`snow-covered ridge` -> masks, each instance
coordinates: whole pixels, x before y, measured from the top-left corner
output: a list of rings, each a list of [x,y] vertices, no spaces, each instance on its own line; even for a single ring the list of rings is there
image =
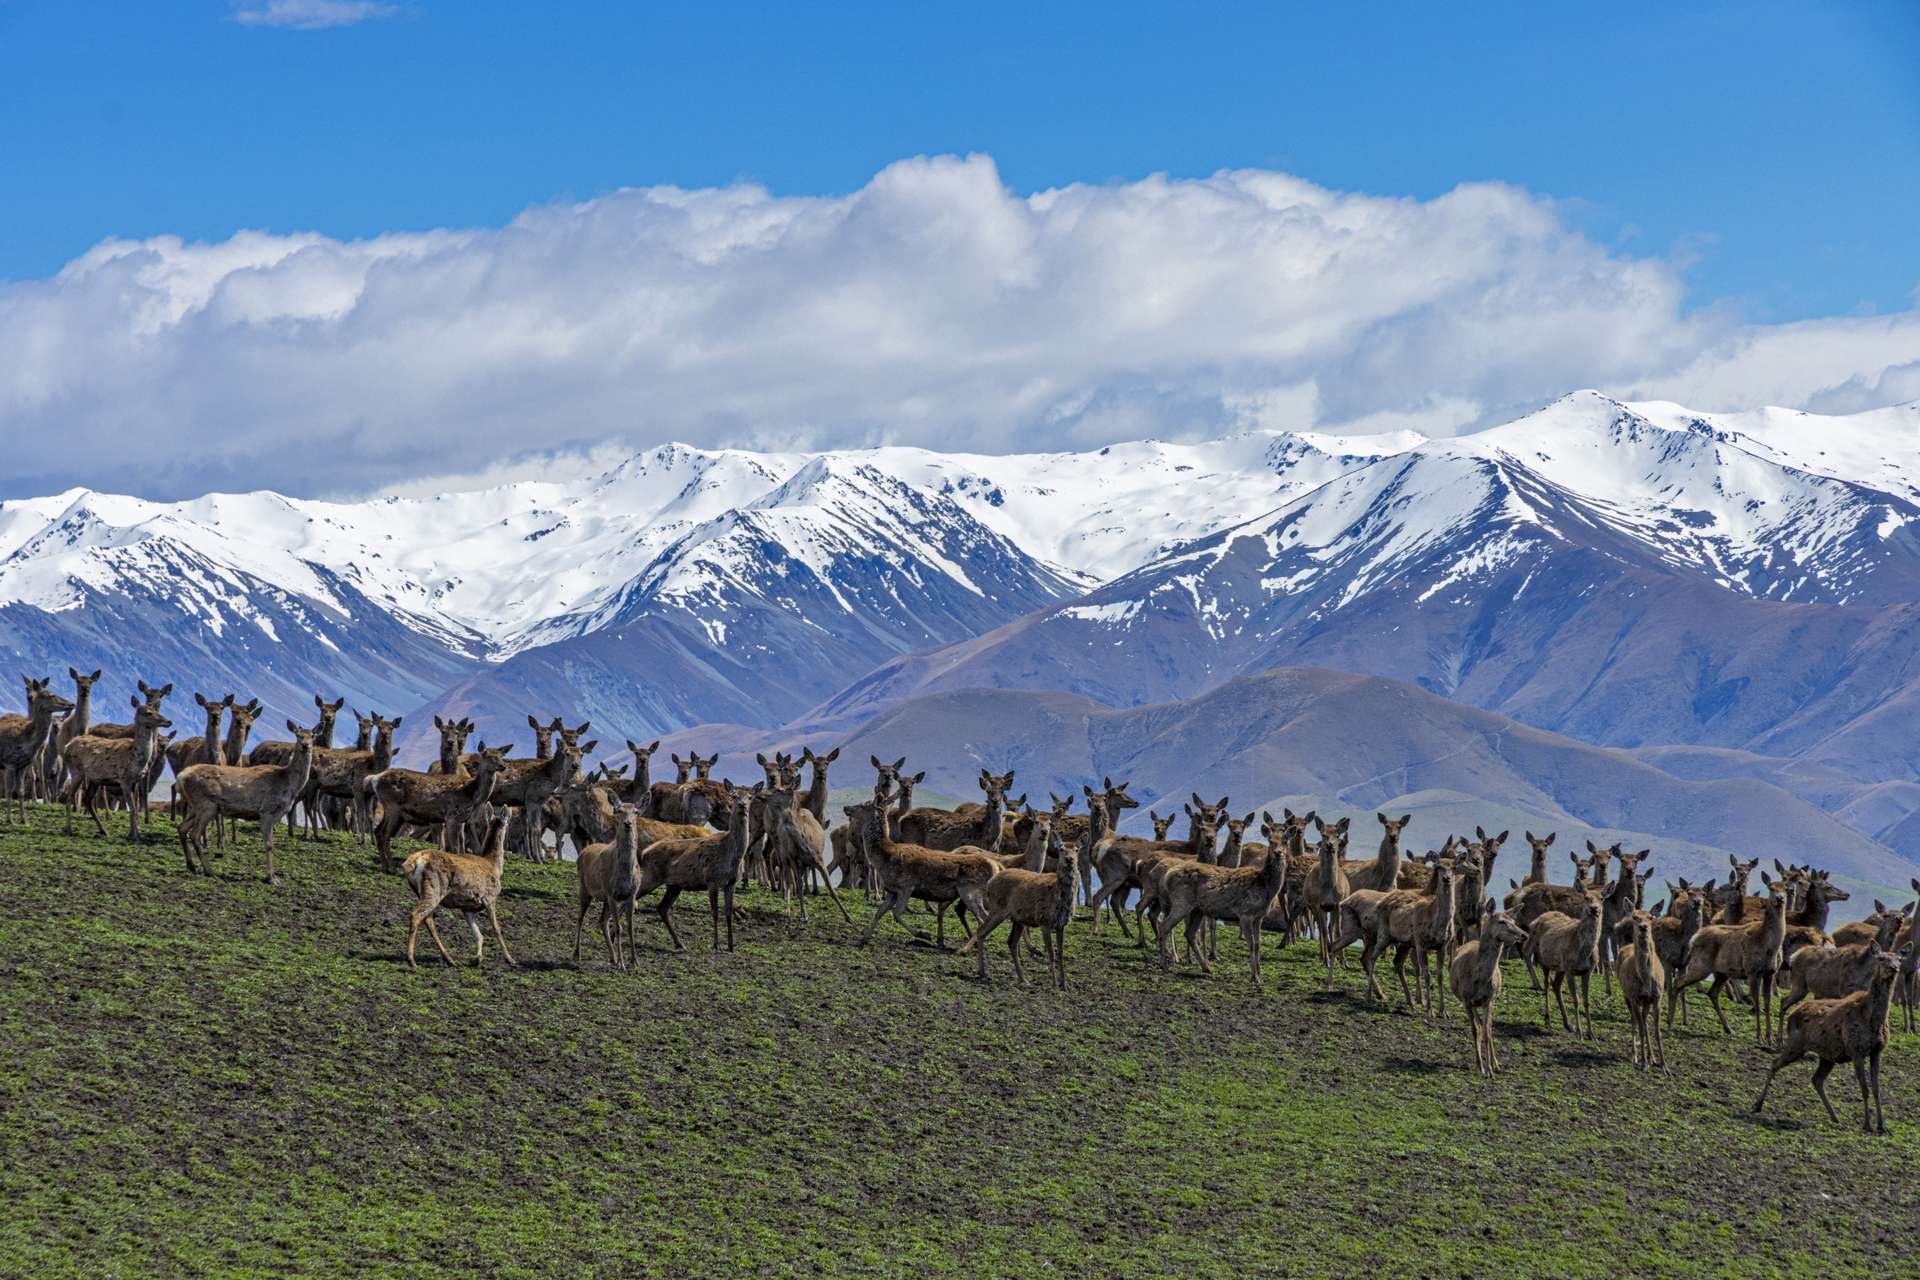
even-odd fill
[[[1182,544],[1270,509],[1342,473],[1419,442],[1409,434],[1335,439],[1256,431],[1196,445],[1137,441],[1090,452],[1002,456],[891,448],[811,454],[708,450],[673,443],[645,451],[604,472],[432,496],[329,503],[258,492],[165,503],[85,491],[0,504],[0,601],[56,611],[79,607],[90,593],[168,594],[167,564],[191,560],[204,580],[194,590],[240,599],[250,579],[342,609],[319,569],[329,570],[412,628],[457,648],[498,658],[630,617],[635,598],[676,600],[690,610],[744,560],[762,561],[770,543],[831,586],[830,562],[870,556],[939,573],[973,594],[993,591],[943,546],[970,547],[984,528],[1072,589],[1094,586]]]
[[[997,456],[891,447],[803,455],[660,445],[605,471],[433,496],[330,503],[258,492],[165,503],[84,491],[0,504],[0,602],[59,612],[117,592],[169,601],[184,615],[248,617],[246,601],[263,585],[342,613],[371,604],[449,648],[498,658],[669,608],[726,626],[718,601],[751,599],[780,610],[884,611],[902,588],[991,597],[999,585],[987,575],[1014,573],[1058,599],[1161,563],[1160,590],[1178,590],[1220,630],[1257,603],[1202,600],[1193,576],[1234,544],[1214,537],[1228,530],[1265,539],[1272,566],[1259,581],[1267,599],[1341,585],[1315,609],[1337,609],[1417,563],[1424,599],[1521,557],[1531,539],[1619,539],[1664,562],[1757,597],[1849,603],[1904,590],[1910,575],[1884,572],[1917,557],[1912,521],[1920,516],[1920,404],[1830,418],[1777,409],[1723,416],[1578,392],[1513,422],[1455,439],[1253,431],[1200,443],[1128,442],[1089,451]],[[1124,628],[1141,612],[1108,591],[1076,618]]]

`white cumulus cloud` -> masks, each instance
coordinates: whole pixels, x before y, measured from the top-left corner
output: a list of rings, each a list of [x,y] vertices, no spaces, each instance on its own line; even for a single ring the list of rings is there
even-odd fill
[[[1915,313],[1756,328],[1724,309],[1691,307],[1675,264],[1625,256],[1580,234],[1552,201],[1510,186],[1474,183],[1427,201],[1335,192],[1266,170],[1015,193],[986,156],[902,160],[843,197],[777,197],[756,186],[628,189],[589,202],[531,208],[506,227],[387,235],[356,241],[249,231],[212,245],[166,237],[101,243],[49,279],[0,285],[0,407],[14,494],[81,483],[167,494],[264,485],[301,493],[367,491],[438,474],[483,475],[543,454],[664,441],[814,447],[887,441],[998,450],[1204,434],[1249,425],[1329,429],[1464,430],[1586,385],[1724,410],[1766,402],[1834,408],[1913,394],[1920,339]]]

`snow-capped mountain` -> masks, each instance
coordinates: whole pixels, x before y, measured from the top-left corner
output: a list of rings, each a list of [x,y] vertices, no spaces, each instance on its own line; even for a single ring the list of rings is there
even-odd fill
[[[1716,708],[1690,735],[1630,700],[1602,716],[1596,679],[1580,698],[1562,688],[1574,656],[1612,636],[1616,648],[1675,610],[1773,604],[1860,610],[1920,602],[1920,407],[1834,418],[1784,412],[1706,415],[1669,404],[1634,406],[1582,391],[1512,423],[1451,440],[1253,431],[1202,443],[1133,442],[1085,452],[998,456],[891,448],[802,455],[660,446],[604,471],[443,495],[329,503],[256,492],[168,504],[83,492],[0,505],[0,638],[31,666],[122,665],[154,678],[197,678],[198,668],[155,666],[189,637],[181,662],[220,652],[236,687],[329,688],[400,711],[423,702],[513,726],[528,708],[579,709],[636,734],[707,720],[778,724],[833,695],[836,710],[964,684],[1069,688],[1120,704],[1191,695],[1261,665],[1305,661],[1417,679],[1431,689],[1605,741],[1731,741],[1779,727],[1714,693],[1718,658],[1699,658],[1682,705]],[[1763,610],[1744,627],[1761,636],[1783,615]],[[1598,657],[1615,683],[1627,668]]]
[[[622,685],[617,707],[638,717],[635,732],[725,714],[754,721],[809,705],[884,658],[986,631],[1418,441],[1410,436],[1344,439],[1259,431],[1203,444],[1133,443],[1081,454],[983,456],[894,448],[807,455],[659,446],[600,473],[441,495],[327,503],[259,492],[166,503],[81,491],[0,505],[0,637],[33,666],[87,661],[159,679],[172,673],[139,658],[189,639],[211,650],[245,651],[257,634],[259,656],[228,667],[238,688],[273,682],[336,689],[394,710],[442,691],[485,712],[484,688],[519,697],[551,683],[532,674],[558,661],[577,673],[604,661],[602,693]],[[306,676],[277,642],[313,643],[330,654],[352,654],[356,626],[375,621],[424,645],[419,679],[340,682],[337,662]],[[165,643],[121,624],[109,645],[88,620],[134,606],[168,625]],[[548,691],[557,705],[572,705],[586,676],[575,674]]]
[[[891,661],[821,706],[835,717],[931,692],[980,687],[1037,687],[1079,692],[1116,707],[1189,698],[1243,674],[1301,662],[1410,680],[1439,693],[1592,742],[1623,746],[1682,743],[1753,751],[1859,774],[1861,750],[1875,755],[1876,779],[1920,777],[1920,744],[1888,745],[1886,709],[1920,700],[1920,556],[1909,439],[1920,427],[1906,409],[1843,420],[1800,419],[1809,436],[1751,446],[1739,423],[1637,408],[1582,392],[1514,423],[1458,439],[1429,441],[1344,474],[1274,511],[1176,550],[1089,593],[965,641]],[[1825,426],[1850,447],[1819,452]],[[1797,464],[1799,453],[1828,463],[1819,472]]]

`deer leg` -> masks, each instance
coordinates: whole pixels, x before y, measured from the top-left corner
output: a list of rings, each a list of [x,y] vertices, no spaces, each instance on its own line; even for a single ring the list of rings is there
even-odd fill
[[[1723,1028],[1723,1032],[1730,1034],[1731,1030],[1719,1001],[1719,994],[1728,981],[1724,975],[1715,975],[1713,982],[1709,985],[1707,993],[1711,1005]]]
[[[1188,914],[1184,939],[1189,964],[1197,952],[1199,961],[1203,974],[1210,975],[1212,971],[1207,954],[1206,940],[1200,936],[1203,932],[1205,924],[1203,918],[1196,914]],[[1200,945],[1196,948],[1196,937],[1200,939]]]
[[[432,939],[448,965],[452,967],[456,964],[438,932],[433,912],[437,907],[437,902],[433,908],[429,908],[425,917],[425,921]]]
[[[1403,993],[1404,1006],[1408,1012],[1412,1012],[1414,1007],[1412,997],[1407,985],[1405,973],[1405,963],[1408,953],[1408,948],[1396,945],[1394,961],[1396,975]],[[1331,973],[1329,964],[1329,987],[1331,984]]]
[[[1876,1132],[1885,1135],[1887,1130],[1884,1114],[1884,1105],[1881,1094],[1880,1073],[1881,1049],[1876,1048],[1870,1051],[1870,1071],[1874,1108],[1877,1115],[1877,1123]]]
[[[275,869],[273,849],[273,833],[276,822],[270,817],[261,823],[266,864],[266,880],[269,885],[278,885],[282,882]]]
[[[1253,985],[1258,991],[1262,986],[1261,956],[1262,946],[1262,929],[1259,919],[1241,922],[1241,933],[1248,952]]]
[[[1812,1083],[1831,1119],[1837,1123],[1838,1117],[1826,1093],[1825,1084],[1827,1077],[1838,1063],[1822,1060],[1813,1073]]]
[[[1870,1135],[1874,1132],[1870,1090],[1865,1055],[1854,1057],[1852,1062],[1860,1092],[1863,1112],[1863,1132]]]
[[[107,838],[107,832],[96,805],[98,800],[99,788],[95,786],[90,785],[87,790],[85,798],[89,814],[95,822],[99,834],[103,839]]]
[[[1018,986],[1024,987],[1027,985],[1021,955],[1021,948],[1027,926],[1016,921],[1012,926],[1009,937],[1008,945]]]
[[[1770,1089],[1779,1071],[1784,1067],[1798,1060],[1801,1055],[1793,1052],[1789,1049],[1784,1049],[1775,1056],[1767,1077],[1752,1109],[1755,1114],[1761,1112]]]

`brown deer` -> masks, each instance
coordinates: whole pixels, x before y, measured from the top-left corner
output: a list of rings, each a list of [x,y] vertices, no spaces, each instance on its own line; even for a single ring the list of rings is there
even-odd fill
[[[1600,963],[1600,939],[1604,907],[1602,888],[1591,884],[1583,890],[1577,917],[1551,910],[1538,916],[1528,928],[1529,940],[1523,951],[1545,973],[1547,981],[1542,988],[1543,1027],[1550,1028],[1549,991],[1561,1014],[1564,1029],[1593,1040],[1590,988],[1591,975]],[[1569,1022],[1563,997],[1563,987],[1574,997],[1574,1020]],[[1584,1031],[1580,1023],[1584,1006]]]
[[[614,789],[616,798],[635,807],[640,816],[654,816],[652,809],[652,797],[653,785],[650,772],[651,757],[658,749],[661,741],[657,740],[644,747],[628,738],[625,745],[634,758],[632,776]]]
[[[1384,813],[1376,813],[1376,818],[1384,829],[1377,854],[1372,860],[1343,860],[1343,869],[1350,892],[1360,890],[1391,890],[1397,886],[1402,857],[1401,835],[1413,815],[1404,815],[1398,820],[1391,819]]]
[[[1630,1056],[1635,1067],[1643,1070],[1657,1066],[1664,1073],[1668,1072],[1661,1018],[1661,1006],[1665,996],[1666,974],[1653,933],[1654,918],[1645,910],[1636,910],[1621,923],[1628,926],[1630,940],[1619,950],[1615,963],[1619,977],[1622,998],[1632,1022]]]
[[[1825,944],[1831,903],[1849,900],[1851,894],[1831,882],[1828,871],[1810,871],[1802,883],[1800,906],[1789,910],[1783,942],[1783,962],[1789,962],[1802,947]]]
[[[441,827],[443,848],[463,839],[467,821],[490,801],[497,778],[506,765],[510,745],[489,749],[482,739],[471,772],[463,770],[438,774],[395,768],[369,775],[363,786],[380,808],[380,816],[374,834],[384,870],[392,871],[391,840],[403,824]]]
[[[1484,1077],[1490,1079],[1500,1070],[1493,1032],[1493,1009],[1503,985],[1500,963],[1506,947],[1524,945],[1528,936],[1509,913],[1499,910],[1498,904],[1489,899],[1483,904],[1476,936],[1459,945],[1449,965],[1448,981],[1465,1010],[1473,1042],[1476,1066]]]
[[[1148,816],[1153,832],[1153,839],[1157,841],[1165,841],[1173,823],[1179,815],[1173,812],[1163,817],[1151,809]]]
[[[1228,798],[1223,796],[1218,804],[1183,804],[1183,811],[1190,820],[1189,839],[1181,844],[1146,849],[1133,861],[1131,875],[1141,894],[1133,907],[1136,944],[1144,947],[1150,924],[1155,932],[1164,911],[1160,898],[1165,873],[1177,864],[1217,864],[1216,843]]]
[[[1304,889],[1306,903],[1319,941],[1320,956],[1325,966],[1327,990],[1333,987],[1333,966],[1335,955],[1332,945],[1338,921],[1339,906],[1352,891],[1340,856],[1340,843],[1333,837],[1346,834],[1351,819],[1343,818],[1330,827],[1315,814],[1310,816],[1321,836],[1318,848],[1318,863],[1306,879]]]
[[[866,824],[863,842],[872,863],[880,901],[857,946],[868,944],[880,921],[890,915],[919,940],[926,941],[926,935],[906,920],[906,904],[911,898],[937,905],[957,902],[980,919],[985,919],[984,889],[1002,869],[999,863],[983,852],[941,851],[891,839],[886,830],[882,787],[876,786],[875,803],[861,816]],[[937,913],[937,948],[944,949],[944,911]],[[851,806],[847,809],[849,818],[855,817]]]
[[[1834,1067],[1844,1061],[1853,1065],[1862,1096],[1864,1132],[1885,1134],[1886,1128],[1879,1076],[1880,1060],[1889,1036],[1889,1013],[1896,971],[1906,956],[1881,951],[1874,955],[1868,988],[1841,998],[1809,1001],[1795,1009],[1786,1021],[1783,1041],[1752,1111],[1760,1113],[1777,1071],[1810,1055],[1819,1060],[1811,1082],[1833,1121],[1839,1118],[1825,1092],[1825,1081]]]
[[[1431,886],[1427,891],[1396,889],[1380,902],[1376,913],[1374,956],[1390,943],[1394,947],[1396,972],[1408,1013],[1414,1010],[1405,975],[1405,961],[1410,950],[1414,958],[1416,979],[1422,990],[1421,1003],[1429,1018],[1433,1017],[1434,996],[1429,995],[1429,977],[1438,1002],[1440,1018],[1445,1019],[1445,983],[1438,972],[1429,973],[1429,953],[1440,955],[1443,963],[1454,934],[1453,922],[1457,911],[1454,861],[1444,859],[1434,864]],[[1378,990],[1372,971],[1368,971],[1369,987]],[[1331,960],[1327,978],[1331,985]]]
[[[1897,928],[1910,918],[1916,907],[1912,903],[1904,908],[1891,907],[1876,898],[1873,902],[1874,910],[1865,919],[1840,926],[1834,930],[1830,940],[1834,946],[1860,945],[1877,938],[1884,922],[1891,919]]]
[[[965,846],[992,851],[998,849],[1005,826],[1006,800],[1014,775],[1012,771],[999,776],[982,768],[977,782],[987,798],[984,807],[978,814],[949,813],[927,808],[916,809],[901,817],[898,824],[899,838],[902,842],[947,852]]]
[[[802,799],[802,807],[809,813],[824,831],[827,825],[827,814],[829,791],[828,776],[829,766],[840,757],[841,747],[835,747],[824,755],[817,754],[810,748],[803,748],[802,763],[812,766],[813,772],[808,789]]]
[[[393,761],[393,736],[404,717],[388,720],[376,712],[364,720],[369,746],[350,749],[314,749],[312,769],[301,804],[307,815],[310,838],[317,837],[317,815],[332,802],[344,802],[349,823],[357,839],[363,842],[371,826],[371,816],[361,805],[366,779],[391,769]]]
[[[734,951],[734,898],[739,870],[751,833],[750,807],[765,785],[757,784],[750,790],[724,781],[721,785],[729,803],[728,825],[721,833],[692,838],[658,840],[645,847],[640,859],[640,876],[635,901],[664,886],[664,893],[656,908],[677,952],[687,950],[671,918],[671,907],[683,890],[707,891],[712,919],[714,951],[719,951],[723,898],[727,951]]]
[[[137,797],[148,776],[148,764],[160,748],[160,731],[171,726],[157,702],[145,702],[136,696],[129,700],[134,709],[133,737],[101,739],[90,734],[70,741],[67,752],[68,778],[63,798],[67,806],[67,828],[70,835],[75,799],[84,804],[103,838],[106,832],[97,806],[109,790],[117,787],[125,798]],[[140,805],[135,801],[129,803],[129,840],[136,839]]]
[[[140,700],[149,708],[158,711],[173,689],[171,681],[163,686],[150,686],[143,680],[136,680]],[[130,723],[93,723],[87,736],[126,739],[132,738],[135,733],[135,724]]]
[[[1611,992],[1611,961],[1617,949],[1614,927],[1632,916],[1642,906],[1644,885],[1652,870],[1641,871],[1641,863],[1652,851],[1644,849],[1634,854],[1614,852],[1619,864],[1619,875],[1604,890],[1601,947],[1601,969],[1603,976],[1603,991]]]
[[[24,676],[28,714],[0,716],[0,811],[10,811],[17,805],[17,822],[27,824],[26,796],[29,780],[38,775],[44,750],[53,732],[55,715],[73,710],[74,703],[49,688],[51,677],[36,680]]]
[[[1002,922],[1012,922],[1008,945],[1018,985],[1027,985],[1021,956],[1027,930],[1036,928],[1041,934],[1051,977],[1060,991],[1067,988],[1064,955],[1065,928],[1072,917],[1076,898],[1077,850],[1064,844],[1053,828],[1050,814],[1037,814],[1030,837],[1043,843],[1043,858],[1052,857],[1056,864],[1051,872],[1010,869],[991,876],[985,884],[980,923],[958,952],[977,951],[977,974],[983,982],[988,980],[985,940]]]
[[[226,763],[220,730],[223,713],[232,705],[235,694],[227,694],[223,698],[212,699],[197,692],[192,696],[207,716],[204,735],[177,740],[163,753],[176,779],[170,793],[169,807],[172,812],[179,813],[178,776],[185,768],[202,763]]]
[[[781,881],[783,892],[798,900],[801,920],[806,921],[805,899],[813,874],[818,874],[834,904],[849,925],[851,920],[833,885],[825,855],[827,836],[810,809],[801,806],[791,778],[766,793],[764,807],[769,828],[766,841],[770,860],[782,868]]]
[[[197,858],[201,874],[211,874],[203,841],[207,826],[227,818],[256,819],[261,826],[268,884],[280,884],[274,863],[273,828],[298,800],[306,786],[312,764],[313,732],[287,721],[287,727],[294,735],[294,752],[285,764],[250,766],[203,764],[190,766],[177,777],[178,789],[186,808],[177,832],[189,872],[194,871]]]
[[[1188,838],[1182,842],[1152,841],[1118,834],[1110,830],[1092,845],[1091,856],[1097,866],[1101,888],[1089,899],[1096,935],[1101,931],[1100,907],[1111,900],[1111,910],[1124,935],[1133,936],[1138,946],[1145,948],[1144,932],[1127,930],[1124,913],[1129,892],[1140,888],[1143,902],[1135,909],[1136,924],[1145,905],[1146,876],[1162,857],[1184,857],[1199,861],[1212,861],[1220,806],[1209,806],[1195,793],[1191,804],[1183,806],[1189,818]]]
[[[75,738],[89,734],[91,725],[91,701],[93,687],[101,677],[102,672],[99,668],[85,677],[70,665],[69,674],[75,686],[72,709],[53,729],[43,756],[45,762],[43,794],[50,800],[59,797],[64,785],[64,754],[67,744]]]
[[[470,855],[426,848],[409,855],[402,865],[403,874],[417,897],[411,913],[407,953],[410,968],[415,968],[415,947],[419,925],[425,921],[434,943],[450,967],[454,962],[435,926],[434,915],[442,905],[463,912],[476,940],[475,965],[483,963],[484,939],[477,919],[479,911],[486,911],[506,966],[515,964],[503,936],[496,910],[504,873],[506,834],[504,820],[496,816],[488,826],[481,855]]]
[[[1547,851],[1555,841],[1557,832],[1549,832],[1545,837],[1537,837],[1530,831],[1524,831],[1523,835],[1530,848],[1529,870],[1522,884],[1527,885],[1548,883]]]
[[[1898,917],[1887,917],[1882,920],[1880,933],[1867,943],[1834,948],[1804,946],[1787,962],[1788,990],[1778,1009],[1783,1019],[1792,1008],[1810,995],[1822,999],[1837,999],[1865,989],[1871,977],[1875,952],[1890,951],[1898,928]]]
[[[630,916],[639,885],[639,849],[637,831],[637,812],[623,801],[613,806],[614,834],[612,840],[580,846],[576,859],[578,892],[573,961],[578,966],[584,921],[592,904],[601,902],[600,928],[608,950],[609,964],[624,969],[634,952]],[[619,940],[623,913],[628,917],[628,935],[624,949]]]
[[[1762,878],[1771,891],[1766,912],[1760,920],[1741,924],[1720,923],[1703,927],[1695,934],[1675,986],[1683,990],[1710,976],[1714,979],[1707,994],[1724,1031],[1731,1032],[1718,998],[1728,981],[1738,978],[1746,983],[1754,1014],[1756,1039],[1765,1044],[1772,1038],[1772,998],[1781,961],[1787,898],[1782,885],[1769,881],[1763,871]]]
[[[1285,858],[1270,857],[1250,866],[1219,866],[1196,862],[1180,862],[1165,873],[1160,894],[1165,906],[1157,932],[1163,970],[1172,964],[1168,941],[1175,926],[1185,922],[1185,953],[1189,962],[1194,958],[1196,931],[1204,921],[1236,922],[1248,952],[1251,980],[1256,990],[1262,986],[1261,956],[1265,917],[1284,884],[1287,870]],[[1206,947],[1198,951],[1203,974],[1212,972]],[[1234,843],[1237,855],[1238,831],[1246,825],[1245,820],[1236,826]]]
[[[1667,981],[1666,1027],[1672,1028],[1677,1010],[1681,1024],[1688,1025],[1688,1011],[1683,992],[1675,990],[1671,980],[1683,970],[1686,953],[1696,933],[1705,924],[1710,907],[1706,891],[1683,894],[1676,914],[1671,901],[1666,915],[1654,913],[1651,928],[1653,943]],[[1623,941],[1616,930],[1616,942]],[[1709,890],[1713,882],[1709,880],[1705,887]]]

